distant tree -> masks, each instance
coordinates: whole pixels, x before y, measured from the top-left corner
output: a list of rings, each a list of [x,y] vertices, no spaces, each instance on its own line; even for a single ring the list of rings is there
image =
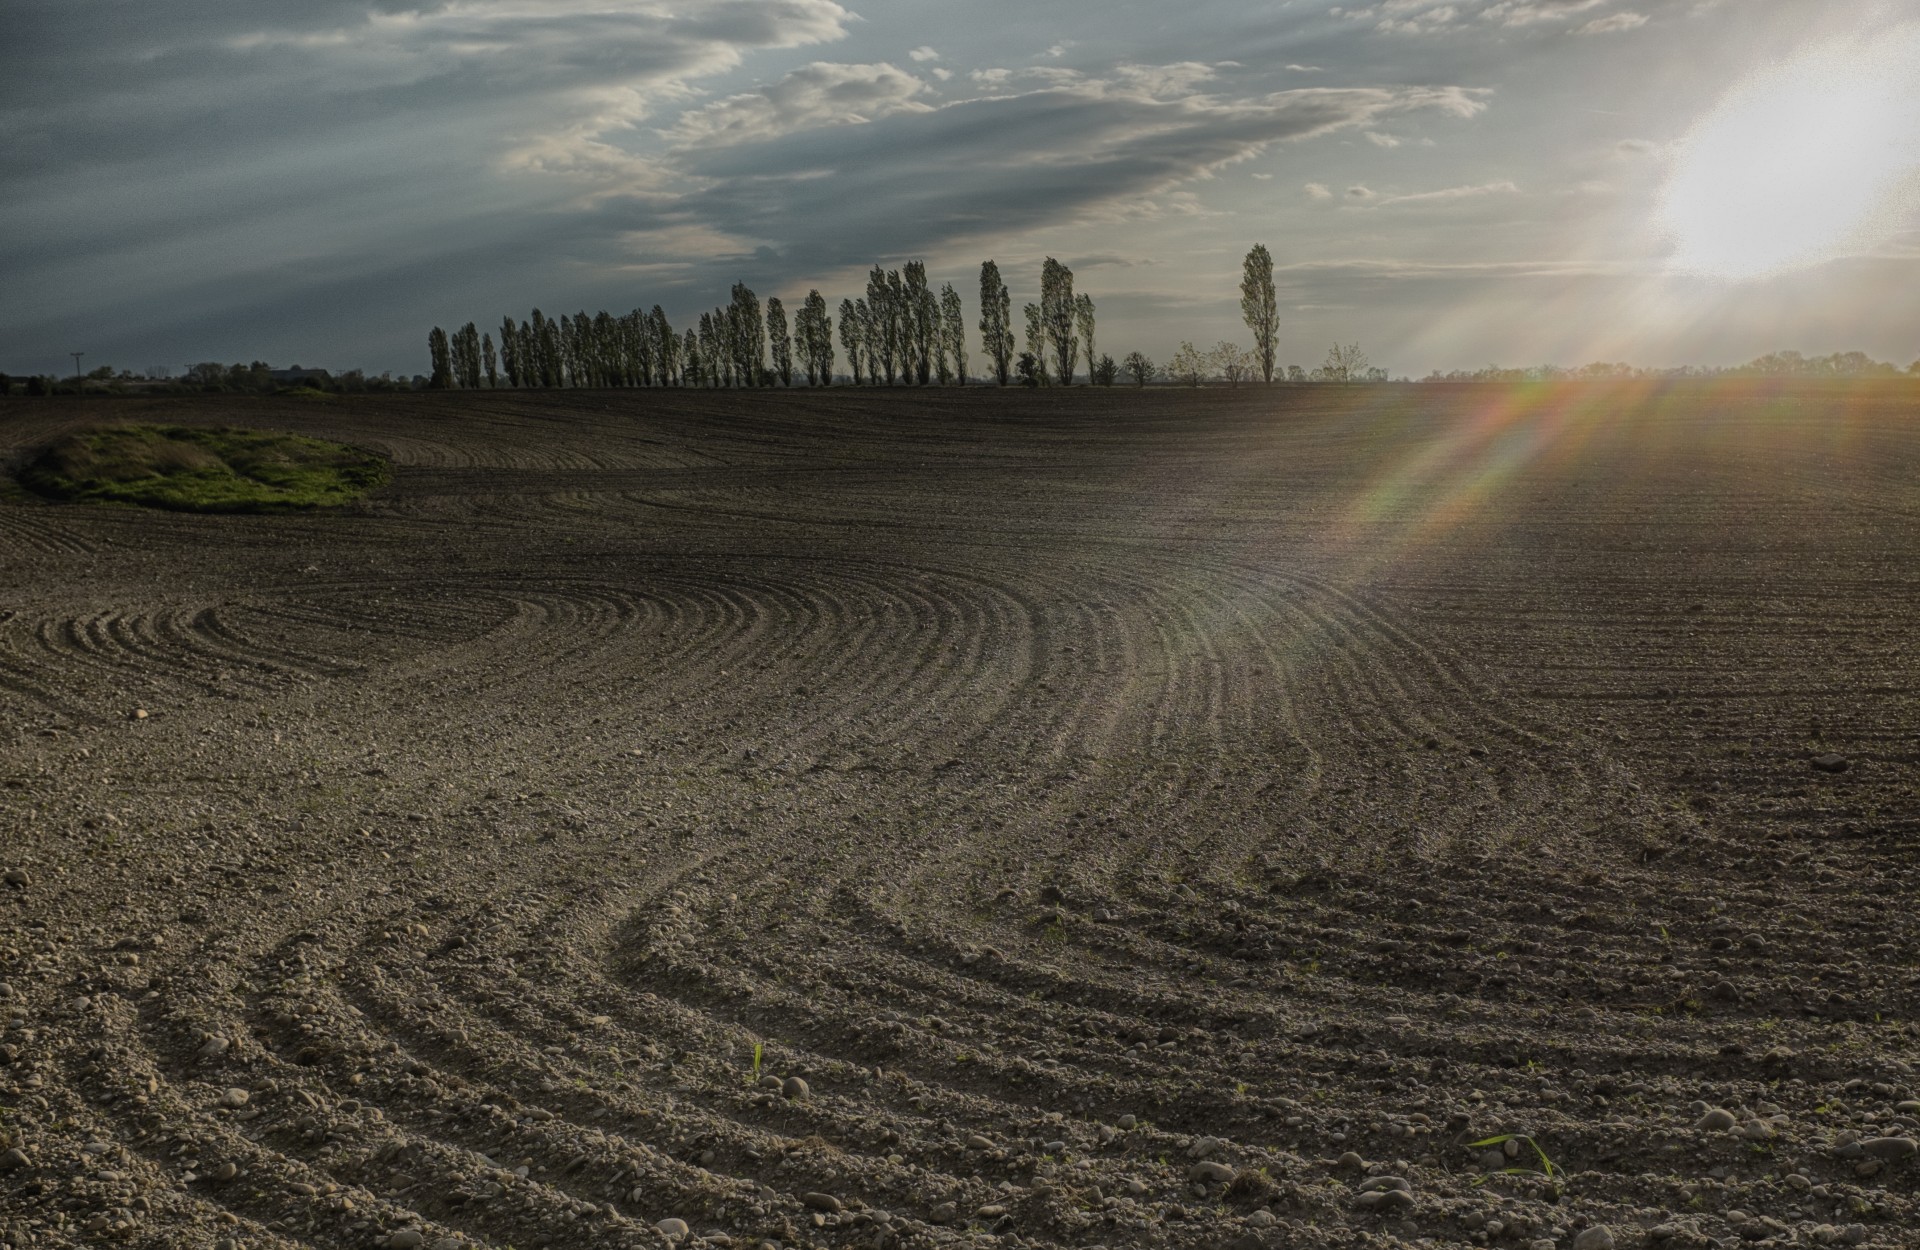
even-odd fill
[[[1079,343],[1075,333],[1076,310],[1071,269],[1049,256],[1043,264],[1041,302],[1041,315],[1047,344],[1051,351],[1055,380],[1062,386],[1071,385],[1079,350]]]
[[[1205,355],[1189,341],[1182,341],[1166,369],[1172,380],[1194,387],[1199,387],[1207,376],[1208,362]]]
[[[1030,351],[1024,351],[1019,354],[1015,367],[1015,373],[1021,385],[1029,387],[1038,387],[1045,384],[1045,367],[1040,357]]]
[[[825,300],[818,290],[810,290],[804,305],[809,317],[810,332],[807,338],[806,356],[810,379],[815,379],[818,386],[832,385],[835,364],[834,326]]]
[[[429,335],[429,347],[432,372],[430,386],[435,389],[451,389],[454,384],[451,349],[448,336],[442,328],[434,326]]]
[[[678,381],[678,367],[680,355],[680,341],[661,306],[656,303],[648,314],[654,343],[653,358],[657,384],[663,387],[673,385]]]
[[[1122,367],[1133,380],[1137,386],[1142,387],[1155,376],[1156,366],[1150,357],[1137,350],[1129,353],[1122,362]]]
[[[1254,355],[1233,342],[1220,341],[1209,355],[1209,362],[1213,372],[1235,387],[1251,376],[1254,365]]]
[[[1097,363],[1090,367],[1090,380],[1093,385],[1108,387],[1113,386],[1119,374],[1119,366],[1109,354],[1102,354]]]
[[[731,315],[728,319],[731,356],[734,362],[736,375],[741,385],[759,386],[766,372],[765,358],[766,330],[760,303],[754,292],[743,283],[736,283],[732,290]]]
[[[1007,386],[1011,379],[1011,366],[1015,345],[1015,339],[1011,323],[1010,296],[994,260],[986,260],[981,267],[981,315],[979,327],[983,337],[983,351],[992,364],[995,379],[998,385]]]
[[[1266,383],[1271,384],[1274,378],[1277,328],[1277,304],[1271,255],[1263,244],[1256,244],[1244,258],[1241,288],[1241,308],[1245,322],[1253,335],[1253,356]]]
[[[509,386],[518,387],[522,384],[518,346],[519,338],[516,325],[512,317],[508,316],[503,318],[500,329],[499,350],[501,368],[505,375]]]
[[[1046,332],[1043,312],[1040,304],[1028,303],[1024,307],[1026,353],[1035,358],[1037,372],[1033,381],[1028,381],[1023,374],[1022,381],[1024,385],[1047,385],[1051,383],[1046,361]]]
[[[1306,383],[1309,379],[1307,373],[1299,364],[1288,365],[1286,370],[1288,383],[1297,385]]]
[[[1097,380],[1094,376],[1096,366],[1095,343],[1095,303],[1087,294],[1080,294],[1074,298],[1074,321],[1089,367],[1090,383],[1097,384]]]
[[[910,370],[920,385],[927,385],[931,378],[939,311],[936,297],[928,286],[924,261],[908,261],[903,268],[900,294],[903,335],[903,374]]]
[[[876,354],[887,385],[894,385],[901,351],[901,323],[897,294],[903,286],[898,270],[890,274],[877,264],[869,273],[866,299],[867,333],[865,337],[871,351]],[[874,370],[869,368],[870,381],[878,381]]]
[[[533,311],[533,328],[538,340],[538,352],[541,363],[540,372],[543,387],[556,388],[564,386],[563,362],[560,344],[559,327],[551,320],[543,320],[538,308]]]
[[[469,389],[480,389],[484,365],[479,331],[475,323],[470,321],[464,325],[459,333],[460,346],[459,350],[462,369],[460,380],[461,385]]]
[[[863,331],[863,318],[856,303],[850,299],[842,299],[839,310],[839,329],[841,345],[848,357],[853,384],[857,386],[863,382],[863,364],[865,345]]]
[[[1342,346],[1336,343],[1330,350],[1321,370],[1326,380],[1343,383],[1355,382],[1362,379],[1369,365],[1368,359],[1357,343]]]
[[[485,370],[486,384],[489,388],[497,388],[499,384],[498,362],[493,338],[490,333],[483,336],[482,347]]]
[[[704,385],[705,379],[704,373],[705,363],[702,358],[699,336],[695,328],[689,327],[684,334],[681,351],[682,364],[681,385],[697,387]]]
[[[783,386],[791,387],[793,382],[793,344],[789,335],[788,320],[782,303],[778,297],[769,297],[766,306],[766,326],[771,347],[773,372]]]
[[[968,364],[967,331],[960,297],[950,283],[943,285],[939,298],[941,335],[946,355],[951,362],[953,371],[960,385],[966,385]]]

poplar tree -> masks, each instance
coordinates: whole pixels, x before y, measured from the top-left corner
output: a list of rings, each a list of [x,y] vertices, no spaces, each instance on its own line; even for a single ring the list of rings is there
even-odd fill
[[[967,385],[968,355],[964,317],[960,297],[949,282],[943,285],[940,295],[940,321],[943,340],[959,385]]]
[[[434,389],[450,389],[454,383],[449,340],[446,332],[436,325],[430,331],[429,344],[431,367],[430,387]]]
[[[1095,351],[1095,303],[1089,295],[1081,294],[1074,299],[1074,321],[1085,352],[1089,370],[1089,385],[1099,383],[1097,358]]]
[[[829,319],[826,302],[817,289],[810,290],[799,314],[806,327],[800,334],[802,349],[810,384],[821,386],[830,385],[832,381],[834,352],[833,327]]]
[[[980,281],[981,291],[981,316],[979,327],[983,337],[983,351],[992,363],[997,384],[1004,387],[1010,383],[1015,340],[1011,322],[1010,295],[1002,279],[996,263],[990,259],[982,264]]]
[[[926,385],[930,379],[936,329],[938,324],[938,307],[936,298],[928,286],[924,261],[908,261],[903,268],[900,311],[904,333],[906,365],[910,366],[920,385]]]
[[[781,300],[777,297],[769,297],[766,306],[766,325],[771,348],[773,370],[783,386],[791,387],[793,383],[792,341],[789,335],[788,320]]]
[[[900,346],[898,318],[894,311],[895,303],[893,292],[900,284],[897,270],[891,276],[891,288],[888,273],[877,265],[869,273],[863,320],[867,321],[864,337],[869,349],[870,357],[877,356],[887,385],[894,385],[896,378],[896,363]],[[868,369],[870,380],[877,381],[874,369]]]
[[[489,388],[498,388],[499,381],[496,352],[493,339],[490,333],[483,336],[482,344],[486,383]]]
[[[1022,379],[1029,385],[1049,385],[1050,381],[1046,360],[1045,346],[1046,340],[1045,323],[1041,305],[1029,303],[1024,306],[1026,330],[1025,338],[1026,348],[1025,355],[1034,359],[1032,380]]]
[[[862,331],[862,321],[855,303],[852,299],[842,299],[839,311],[839,330],[841,346],[848,356],[853,384],[857,386],[862,384],[863,378],[862,366],[864,345]]]
[[[677,380],[676,375],[679,341],[661,306],[657,304],[651,309],[650,320],[655,347],[654,354],[658,384],[664,387],[673,384]]]
[[[1053,258],[1047,257],[1043,266],[1040,309],[1047,344],[1051,349],[1056,367],[1055,376],[1059,384],[1065,386],[1071,384],[1078,353],[1078,344],[1075,334],[1075,307],[1072,271]]]
[[[1275,369],[1277,324],[1277,301],[1273,278],[1272,258],[1264,244],[1256,244],[1244,258],[1241,288],[1241,307],[1245,322],[1253,335],[1253,352],[1265,382],[1271,386]]]
[[[766,372],[766,326],[758,299],[754,292],[743,283],[735,283],[732,289],[729,323],[731,353],[736,375],[741,385],[755,387],[761,385]]]
[[[505,316],[500,329],[499,349],[502,367],[510,386],[517,387],[521,385],[521,377],[518,344],[519,338],[517,328],[511,316]]]

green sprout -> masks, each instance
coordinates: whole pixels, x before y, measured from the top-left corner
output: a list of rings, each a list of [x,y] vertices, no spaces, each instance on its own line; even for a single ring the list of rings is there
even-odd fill
[[[1480,1149],[1503,1145],[1509,1141],[1518,1141],[1523,1142],[1532,1149],[1540,1164],[1540,1171],[1550,1179],[1563,1171],[1554,1164],[1535,1140],[1531,1136],[1520,1134],[1505,1134],[1470,1143],[1470,1148]],[[1499,1170],[1503,1174],[1524,1174],[1532,1169],[1516,1166]]]

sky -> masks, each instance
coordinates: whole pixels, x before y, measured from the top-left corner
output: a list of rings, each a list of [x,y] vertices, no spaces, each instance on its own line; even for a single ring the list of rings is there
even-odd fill
[[[1279,359],[1312,367],[1334,343],[1355,342],[1393,374],[1550,363],[1734,364],[1776,349],[1865,352],[1904,365],[1920,356],[1920,2],[1883,0],[1392,0],[1336,5],[1298,0],[846,0],[193,0],[10,0],[8,72],[0,77],[0,370],[70,372],[69,351],[124,369],[217,360],[424,373],[430,326],[662,305],[677,323],[723,301],[735,280],[793,304],[815,287],[834,305],[861,290],[867,267],[919,258],[977,314],[979,262],[996,259],[1018,304],[1036,298],[1042,259],[1059,257],[1098,305],[1098,349],[1167,358],[1180,340],[1249,342],[1237,300],[1241,257],[1256,242],[1272,251],[1280,300]]]

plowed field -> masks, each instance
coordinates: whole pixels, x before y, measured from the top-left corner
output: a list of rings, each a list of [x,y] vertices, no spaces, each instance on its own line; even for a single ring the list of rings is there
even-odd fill
[[[279,428],[382,451],[397,471],[371,499],[324,516],[200,516],[0,497],[0,1243],[14,1247],[841,1247],[1912,1246],[1920,1236],[1920,648],[1920,387],[1703,385],[1572,390],[1425,387],[1142,392],[510,393],[299,401],[9,402],[0,447],[13,457],[94,419]]]

